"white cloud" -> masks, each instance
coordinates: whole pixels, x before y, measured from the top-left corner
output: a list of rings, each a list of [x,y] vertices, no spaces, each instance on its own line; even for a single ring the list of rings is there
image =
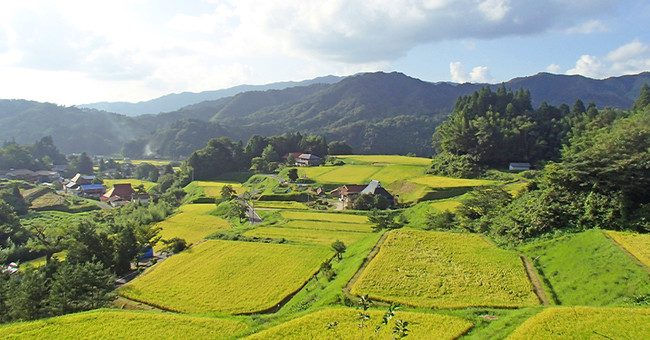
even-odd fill
[[[603,22],[599,20],[590,20],[585,22],[580,23],[575,26],[568,28],[566,31],[567,34],[590,34],[598,32],[603,32],[608,30],[607,26]]]
[[[567,74],[579,74],[590,77],[599,78],[629,74],[634,74],[650,70],[650,46],[638,41],[633,42],[623,45],[601,57],[587,55],[583,55],[576,63],[575,67],[567,71]]]
[[[559,73],[561,70],[561,66],[560,66],[556,64],[552,64],[548,66],[547,66],[546,70],[551,73]]]
[[[474,83],[488,83],[494,81],[494,78],[490,74],[488,67],[484,66],[478,66],[473,68],[469,74],[465,71],[464,67],[461,62],[450,62],[450,70],[452,81],[460,83],[465,83],[469,82]]]

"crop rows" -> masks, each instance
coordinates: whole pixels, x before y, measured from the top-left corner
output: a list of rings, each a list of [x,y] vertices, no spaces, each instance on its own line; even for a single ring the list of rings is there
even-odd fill
[[[539,304],[521,261],[516,253],[491,247],[476,234],[461,234],[407,230],[399,230],[391,232],[377,256],[373,259],[352,288],[352,293],[358,295],[369,294],[371,298],[421,307],[458,308],[473,306],[511,307],[531,306]]]
[[[220,311],[233,314],[257,312],[271,308],[278,304],[287,296],[296,291],[318,271],[320,264],[332,255],[332,251],[326,247],[256,243],[211,240],[203,242],[189,250],[169,258],[151,269],[142,276],[121,288],[120,294],[131,299],[174,311],[190,313],[199,313]]]
[[[589,339],[646,339],[650,333],[650,308],[606,308],[584,307],[555,307],[549,308],[527,320],[510,335],[508,339]]]
[[[409,332],[408,339],[456,339],[472,327],[472,323],[460,318],[446,315],[406,312],[397,312],[392,321],[387,325],[383,326],[379,332],[375,334],[375,327],[380,325],[384,311],[369,311],[370,318],[363,329],[359,327],[359,321],[358,310],[350,309],[328,309],[293,320],[251,336],[245,339],[375,339],[392,339],[392,328],[395,324],[395,320],[409,321]],[[327,324],[337,322],[337,326],[328,329]]]
[[[179,315],[166,313],[142,312],[115,310],[97,310],[89,312],[74,314],[43,320],[7,325],[0,328],[3,339],[136,339],[140,338],[163,339],[179,339],[183,338],[196,339],[222,339],[243,331],[249,328],[243,323],[238,321],[222,319]]]
[[[194,243],[217,231],[230,227],[230,223],[221,218],[215,216],[209,215],[210,211],[215,209],[214,204],[190,204],[181,206],[176,214],[157,224],[162,230],[160,234],[163,239],[170,239],[176,237],[184,239],[189,243]],[[162,246],[158,245],[156,251]]]

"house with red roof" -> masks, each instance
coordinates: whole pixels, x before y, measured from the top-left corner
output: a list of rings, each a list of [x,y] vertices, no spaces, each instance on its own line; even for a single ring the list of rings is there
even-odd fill
[[[149,194],[145,193],[139,193],[135,191],[132,187],[130,183],[115,183],[113,187],[100,197],[100,200],[108,203],[114,206],[119,206],[124,205],[131,202],[139,201],[143,203],[148,202]]]

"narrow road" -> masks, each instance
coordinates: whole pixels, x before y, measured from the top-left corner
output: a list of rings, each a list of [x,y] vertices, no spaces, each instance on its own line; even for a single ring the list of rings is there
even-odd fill
[[[550,301],[547,296],[544,290],[541,282],[533,265],[528,257],[524,255],[519,255],[525,268],[529,280],[533,286],[535,294],[537,295],[541,303],[546,306],[551,305]]]

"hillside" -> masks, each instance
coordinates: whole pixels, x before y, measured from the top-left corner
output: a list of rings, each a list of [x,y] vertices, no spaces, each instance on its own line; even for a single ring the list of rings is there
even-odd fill
[[[154,156],[171,157],[185,157],[194,150],[204,147],[209,139],[222,136],[245,142],[251,135],[258,134],[266,136],[298,131],[302,133],[326,135],[328,141],[345,140],[356,153],[404,154],[411,152],[424,156],[432,155],[431,138],[436,126],[446,119],[458,97],[468,95],[486,85],[478,84],[429,83],[398,73],[361,73],[331,84],[321,83],[276,90],[242,92],[233,96],[193,104],[171,112],[130,117],[102,111],[17,100],[0,100],[0,140],[15,140],[19,143],[28,143],[50,134],[63,153],[86,151],[91,154],[108,154],[119,152],[128,141],[126,150],[130,157]],[[599,107],[629,108],[644,82],[650,82],[650,73],[635,75],[596,80],[578,76],[555,75],[544,73],[512,80],[504,84],[510,89],[530,88],[532,105],[536,108],[543,100],[552,105],[571,104],[579,97],[586,104],[592,101]]]
[[[178,110],[184,107],[205,101],[211,101],[236,95],[243,92],[258,91],[275,90],[299,86],[306,86],[319,83],[326,84],[332,84],[341,80],[341,77],[331,76],[326,76],[297,82],[291,81],[274,83],[262,85],[241,85],[225,89],[210,91],[203,91],[198,93],[188,92],[168,94],[151,100],[136,103],[124,102],[102,102],[77,105],[76,107],[100,110],[119,113],[129,116],[137,116],[145,114],[155,114],[163,112],[169,112]]]

